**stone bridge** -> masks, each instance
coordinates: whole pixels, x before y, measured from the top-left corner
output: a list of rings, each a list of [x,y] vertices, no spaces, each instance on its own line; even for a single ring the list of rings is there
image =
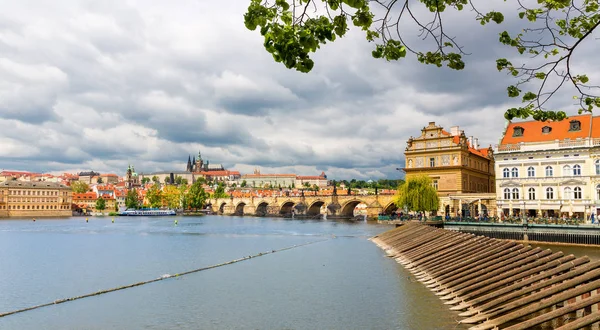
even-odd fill
[[[395,195],[347,195],[343,196],[298,196],[290,197],[286,196],[264,197],[254,197],[210,199],[213,213],[228,215],[280,216],[291,216],[291,214],[316,217],[321,215],[349,217],[354,216],[355,207],[361,203],[366,204],[366,213],[368,218],[372,219],[377,217],[379,213],[392,214],[397,208],[393,202]]]

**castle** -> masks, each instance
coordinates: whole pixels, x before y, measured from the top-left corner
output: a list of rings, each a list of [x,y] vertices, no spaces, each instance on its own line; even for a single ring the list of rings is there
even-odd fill
[[[198,153],[198,160],[195,156],[192,158],[188,157],[186,172],[193,173],[203,172],[218,171],[223,171],[224,167],[220,164],[209,164],[208,159],[205,164],[203,159],[202,159],[200,151]]]

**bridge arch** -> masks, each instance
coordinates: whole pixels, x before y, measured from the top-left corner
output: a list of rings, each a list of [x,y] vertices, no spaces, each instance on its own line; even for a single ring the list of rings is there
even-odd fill
[[[293,213],[292,212],[292,210],[295,204],[293,201],[287,200],[281,204],[280,210],[280,214],[284,215]]]
[[[342,205],[340,215],[342,216],[349,217],[353,217],[354,215],[354,211],[356,207],[357,206],[362,203],[366,204],[368,204],[361,200],[356,199],[348,201],[346,203]]]
[[[225,210],[225,206],[228,204],[226,202],[222,202],[219,207],[218,212],[219,214],[223,214]]]
[[[308,207],[307,211],[307,215],[313,216],[315,215],[319,215],[321,212],[321,208],[324,204],[325,206],[325,202],[321,200],[316,200]]]
[[[397,205],[393,202],[390,202],[388,205],[383,208],[383,213],[387,215],[388,215],[392,214],[398,210],[398,209]]]
[[[267,216],[268,214],[268,203],[264,201],[262,202],[260,202],[257,207],[255,213],[256,216]]]
[[[234,214],[239,216],[243,216],[244,214],[244,207],[247,205],[243,202],[239,202],[236,206],[235,208],[235,212]]]

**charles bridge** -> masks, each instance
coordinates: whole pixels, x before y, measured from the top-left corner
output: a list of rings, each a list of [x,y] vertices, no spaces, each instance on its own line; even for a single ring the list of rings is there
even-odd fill
[[[366,204],[366,211],[367,217],[371,219],[376,218],[381,213],[392,214],[397,208],[393,202],[395,196],[391,194],[363,195],[292,196],[254,197],[247,197],[210,199],[210,204],[214,213],[226,215],[282,216],[297,215],[316,217],[322,215],[348,217],[353,217],[356,206],[362,203]]]

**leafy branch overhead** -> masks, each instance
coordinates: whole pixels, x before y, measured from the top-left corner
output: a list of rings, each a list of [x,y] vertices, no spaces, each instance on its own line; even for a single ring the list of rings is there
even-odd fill
[[[271,0],[252,0],[244,17],[246,27],[251,30],[259,29],[264,39],[264,46],[277,62],[283,63],[287,68],[309,73],[315,65],[309,54],[315,52],[320,46],[344,36],[352,26],[364,31],[367,41],[375,43],[371,56],[389,61],[405,58],[408,54],[416,57],[419,62],[440,67],[444,65],[455,70],[461,70],[466,66],[462,56],[468,55],[454,37],[447,34],[442,14],[449,10],[462,11],[467,8],[482,25],[492,22],[499,24],[504,21],[504,15],[498,11],[480,12],[471,0]],[[524,106],[508,109],[504,115],[507,119],[532,117],[536,120],[560,120],[566,117],[564,111],[550,111],[545,104],[566,83],[572,85],[578,93],[575,97],[581,107],[580,111],[591,112],[594,107],[600,107],[600,96],[596,94],[598,86],[591,85],[585,73],[573,71],[573,54],[583,41],[594,41],[592,35],[600,22],[599,0],[539,0],[529,7],[518,1],[519,9],[515,14],[528,26],[521,33],[511,36],[506,30],[499,35],[499,42],[514,48],[527,64],[515,65],[506,59],[496,59],[497,69],[514,76],[517,82],[507,88],[508,97],[521,97]],[[416,26],[422,40],[430,39],[428,44],[408,44],[409,32],[401,32],[401,25],[406,21]],[[421,20],[415,12],[424,6],[430,14],[427,20]]]

